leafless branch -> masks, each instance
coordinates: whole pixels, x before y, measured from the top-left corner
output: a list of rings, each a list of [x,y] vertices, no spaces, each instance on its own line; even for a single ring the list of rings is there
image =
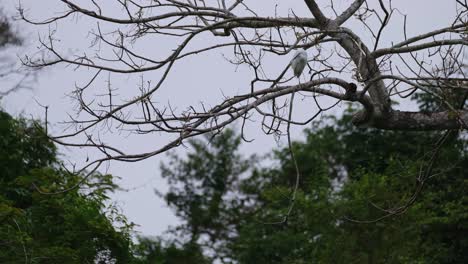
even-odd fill
[[[407,37],[406,20],[402,29],[404,37],[385,47],[382,40],[399,11],[390,0],[369,1],[355,0],[340,12],[332,5],[329,10],[313,0],[304,0],[304,6],[309,13],[301,18],[294,9],[284,14],[259,15],[268,3],[249,3],[238,0],[211,1],[175,0],[147,1],[79,1],[57,0],[62,12],[42,20],[36,20],[20,6],[19,13],[23,20],[38,26],[59,24],[74,18],[89,22],[95,27],[89,29],[90,47],[69,55],[65,45],[57,40],[54,29],[38,40],[42,52],[21,58],[26,66],[39,68],[55,65],[73,66],[77,71],[90,71],[93,77],[76,87],[72,96],[77,103],[77,115],[68,122],[70,130],[60,135],[50,135],[54,141],[62,145],[97,149],[103,156],[88,163],[86,168],[112,160],[135,162],[152,157],[180,145],[188,138],[219,130],[236,121],[242,122],[242,137],[246,121],[261,116],[261,129],[268,134],[280,135],[292,125],[305,125],[341,102],[350,102],[360,105],[362,109],[353,120],[356,125],[395,130],[450,130],[467,129],[468,111],[461,107],[454,106],[454,91],[468,90],[468,81],[465,74],[468,22],[466,18],[467,6],[460,0],[453,23],[423,34]],[[246,92],[223,97],[210,108],[205,102],[176,109],[175,102],[161,104],[157,99],[162,87],[166,87],[168,76],[175,73],[182,62],[199,59],[210,52],[227,53],[224,58],[237,67],[249,67],[252,79],[241,87]],[[96,133],[104,127],[141,134],[162,133],[172,136],[172,140],[145,153],[129,153],[129,149],[114,148]],[[264,62],[290,55],[296,48],[305,48],[309,56],[309,73],[305,74],[308,81],[297,84],[290,71],[287,62],[273,69]],[[441,108],[432,112],[398,110],[392,103],[417,92],[429,94],[440,102]],[[288,109],[292,109],[287,96],[300,92],[315,110],[303,121],[288,118]],[[111,84],[113,76],[141,74],[141,81],[128,84],[139,92],[128,98],[120,98]],[[149,38],[152,44],[169,39],[174,48],[151,54],[141,47]],[[359,31],[346,26],[354,20],[362,24],[373,34],[371,40]],[[322,107],[322,98],[334,99],[330,107]],[[157,81],[145,81],[148,75]],[[122,12],[111,11],[114,5]]]

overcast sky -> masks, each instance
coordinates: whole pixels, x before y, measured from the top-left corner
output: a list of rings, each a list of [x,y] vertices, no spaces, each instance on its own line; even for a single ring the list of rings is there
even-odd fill
[[[176,65],[157,100],[183,108],[201,102],[213,104],[221,100],[223,94],[235,95],[249,88],[250,72],[243,68],[236,68],[223,59],[223,51],[212,52],[204,56],[196,56]],[[159,163],[164,160],[164,154],[138,163],[124,163],[114,162],[101,169],[123,178],[117,182],[128,191],[115,193],[113,201],[120,205],[125,215],[133,222],[139,225],[136,229],[146,235],[159,235],[170,225],[176,224],[177,220],[170,210],[154,194],[154,188],[164,192],[166,184],[159,174]],[[63,127],[57,123],[67,120],[67,113],[73,113],[73,102],[66,94],[73,90],[75,83],[83,84],[91,73],[58,65],[41,71],[32,91],[21,91],[2,100],[1,105],[12,114],[44,118],[44,113],[36,102],[50,106],[49,121],[52,125],[52,131],[59,133]],[[393,0],[393,7],[398,8],[398,12],[407,15],[409,36],[447,26],[453,19],[455,12],[455,0]],[[76,50],[89,45],[88,31],[93,23],[89,21],[69,18],[66,22],[59,22],[56,26],[58,36],[71,54]],[[105,134],[113,144],[122,145],[136,152],[167,142],[168,137],[159,134],[142,137],[109,133]],[[275,4],[279,3],[278,13],[291,9],[298,15],[308,16],[308,11],[301,0],[283,1],[251,0],[251,7],[261,14],[272,15],[275,9]],[[278,145],[273,137],[262,135],[259,123],[253,123],[248,125],[247,136],[256,140],[249,144],[245,144],[242,150],[247,155],[253,153],[266,153]],[[22,0],[21,3],[32,18],[44,18],[64,9],[59,0]],[[38,36],[46,34],[50,27],[35,27],[18,21],[17,29],[26,40],[25,47],[17,51],[19,55],[35,53]],[[120,88],[119,93],[125,98],[132,98],[137,90],[136,83],[138,76],[113,76],[113,87]],[[402,15],[395,15],[391,25],[385,31],[381,46],[402,40]],[[138,48],[154,56],[163,55],[164,48],[171,48],[170,44],[163,41],[141,43]],[[94,154],[83,150],[61,148],[62,158],[75,162],[84,162],[88,156]],[[0,0],[7,13],[14,15],[18,0]],[[286,66],[291,56],[283,56],[275,61],[276,65],[269,68],[274,71]],[[356,23],[348,23],[345,25],[362,34],[362,26]],[[306,104],[295,109],[298,115],[308,113],[309,109]],[[298,127],[293,130],[293,137],[300,140],[302,128]],[[330,114],[339,114],[342,109],[336,107]],[[338,5],[352,1],[333,1]],[[119,15],[120,10],[116,9],[114,14]],[[203,40],[196,45],[204,45]],[[317,1],[322,4],[329,1]],[[377,0],[368,3],[378,3]],[[181,154],[185,150],[178,150]],[[99,2],[104,3],[109,0]]]

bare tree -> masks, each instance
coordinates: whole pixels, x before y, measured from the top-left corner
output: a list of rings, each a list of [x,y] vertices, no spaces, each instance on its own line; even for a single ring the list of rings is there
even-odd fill
[[[353,119],[354,125],[395,130],[455,130],[468,128],[468,110],[463,109],[466,97],[467,79],[463,69],[466,64],[464,54],[468,41],[468,5],[466,0],[456,0],[458,10],[451,23],[442,28],[411,37],[406,32],[406,16],[401,39],[388,46],[382,47],[381,43],[393,18],[402,15],[390,0],[319,1],[307,0],[302,1],[309,15],[300,18],[293,9],[283,14],[259,15],[264,5],[274,5],[268,1],[226,0],[97,0],[81,1],[57,0],[57,4],[63,4],[64,13],[41,21],[33,20],[20,6],[19,11],[24,20],[34,25],[57,24],[66,19],[86,19],[95,21],[95,27],[89,29],[90,42],[95,48],[92,55],[88,50],[70,57],[58,44],[53,31],[39,42],[44,52],[37,56],[24,57],[23,63],[31,67],[41,67],[62,64],[93,72],[93,77],[84,85],[75,87],[74,98],[78,101],[80,116],[72,121],[72,131],[51,138],[64,145],[97,148],[104,156],[89,163],[84,169],[92,169],[109,160],[138,161],[157,155],[181,144],[185,139],[210,132],[219,131],[235,121],[240,121],[243,133],[245,122],[254,115],[262,117],[262,130],[268,134],[285,134],[291,125],[306,125],[326,111],[344,101],[361,105],[362,109]],[[224,98],[213,107],[191,106],[182,111],[155,102],[158,93],[180,62],[209,51],[232,49],[229,61],[236,65],[248,65],[254,76],[250,83],[245,83],[246,93]],[[109,145],[101,139],[93,135],[93,131],[101,129],[103,124],[143,134],[161,132],[174,135],[174,140],[149,152],[131,154]],[[130,74],[148,72],[159,78],[156,83],[142,81],[133,85],[141,92],[128,100],[120,99],[108,82],[107,94],[104,101],[97,97],[96,87],[102,86],[102,77],[109,73]],[[291,54],[298,48],[304,48],[309,55],[309,72],[306,80],[297,84],[286,64],[274,74],[265,72],[264,60]],[[410,96],[416,92],[429,94],[440,102],[441,107],[433,112],[394,110],[393,102]],[[138,44],[150,38],[154,41],[170,39],[179,43],[165,54],[148,54],[138,48]],[[297,121],[291,113],[296,92],[305,97],[316,110],[307,120]],[[464,97],[455,105],[443,94],[452,90],[463,91]],[[361,31],[344,26],[345,22],[361,24],[373,38],[365,38]],[[335,103],[323,108],[320,102],[324,98],[333,98]],[[200,48],[193,43],[202,38],[206,46]],[[111,11],[117,4],[120,14]],[[339,9],[336,2],[348,5]],[[77,142],[82,134],[85,141]],[[279,5],[288,5],[288,1],[284,1]]]

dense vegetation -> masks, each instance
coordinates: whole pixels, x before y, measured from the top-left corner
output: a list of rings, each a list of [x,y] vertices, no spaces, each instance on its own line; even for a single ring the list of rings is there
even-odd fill
[[[289,148],[277,149],[268,157],[243,157],[239,151],[241,140],[231,129],[201,140],[190,140],[188,156],[171,154],[169,163],[162,165],[161,171],[170,186],[169,193],[160,194],[183,223],[170,230],[173,239],[139,237],[137,244],[131,241],[132,225],[109,200],[108,193],[116,190],[112,175],[92,174],[79,188],[58,194],[51,194],[83,180],[84,174],[74,176],[62,168],[55,145],[46,138],[42,127],[36,121],[13,117],[0,110],[0,263],[144,263],[161,264],[212,263],[216,261],[227,263],[468,263],[468,199],[465,194],[468,184],[468,152],[466,136],[456,131],[444,132],[402,132],[355,128],[350,121],[352,108],[339,119],[330,117],[306,130],[304,141],[292,143],[299,170],[299,188],[294,188],[298,176]],[[12,29],[8,20],[0,19],[0,48],[21,42]],[[434,110],[439,107],[432,99],[416,96],[422,110]],[[465,95],[452,97],[466,99],[466,91]]]
[[[173,239],[139,237],[137,244],[131,240],[132,226],[110,201],[108,194],[116,189],[112,175],[93,174],[77,188],[58,194],[51,194],[82,181],[85,174],[73,175],[64,169],[54,144],[46,137],[42,126],[33,120],[14,118],[0,109],[0,263],[146,263],[157,264],[214,263],[311,263],[468,263],[468,199],[465,193],[468,186],[468,143],[466,135],[458,131],[440,132],[404,132],[357,128],[351,124],[352,108],[340,118],[329,117],[305,130],[305,140],[292,143],[299,170],[299,179],[289,148],[277,149],[268,157],[244,157],[239,153],[241,138],[230,130],[198,140],[189,141],[189,151],[185,157],[172,153],[169,162],[161,167],[162,176],[168,180],[169,193],[160,194],[183,223],[170,230]],[[0,48],[21,43],[8,20],[0,18]],[[432,99],[416,94],[421,110],[436,110],[440,107]],[[463,94],[446,93],[451,104],[464,106],[467,91],[456,91]]]
[[[240,139],[229,130],[211,139],[190,141],[192,151],[184,158],[173,156],[171,162],[163,167],[163,176],[167,178],[171,188],[165,196],[167,203],[184,222],[173,231],[182,251],[197,249],[205,253],[206,261],[218,260],[241,263],[467,263],[468,234],[468,200],[466,196],[468,162],[467,141],[455,131],[439,133],[386,131],[369,129],[357,129],[349,123],[351,109],[339,120],[331,118],[305,131],[305,142],[294,142],[293,149],[300,169],[300,180],[292,211],[289,215],[297,174],[288,148],[276,150],[272,156],[273,165],[265,167],[253,167],[256,158],[243,158],[238,151]],[[188,253],[184,263],[202,263],[192,258]]]
[[[32,121],[13,118],[5,112],[0,112],[0,258],[0,263],[94,263],[99,260],[103,263],[128,263],[132,259],[130,233],[131,227],[115,207],[106,205],[110,202],[106,194],[116,188],[110,175],[95,174],[82,184],[81,190],[74,189],[62,194],[41,194],[38,190],[49,193],[60,190],[65,186],[71,186],[82,178],[60,169],[55,147],[44,135],[42,128]],[[114,224],[121,226],[120,230],[115,228]]]
[[[369,129],[358,129],[348,125],[349,111],[340,119],[331,118],[305,131],[305,141],[293,143],[293,149],[300,171],[300,179],[294,202],[292,200],[297,173],[288,148],[275,150],[269,158],[268,166],[259,164],[264,158],[243,156],[238,152],[242,140],[230,129],[211,138],[190,141],[190,151],[183,157],[172,153],[169,163],[162,165],[162,174],[168,181],[170,188],[167,194],[159,194],[182,220],[182,224],[171,230],[172,240],[141,238],[134,244],[130,238],[132,227],[110,202],[107,194],[117,188],[110,175],[95,174],[78,189],[55,195],[42,194],[38,191],[53,192],[72,185],[81,179],[60,168],[55,147],[45,136],[38,122],[17,118],[0,111],[0,263],[155,263],[159,264],[196,263],[213,263],[216,259],[226,263],[467,263],[468,234],[468,201],[465,195],[467,184],[468,156],[466,139],[456,132],[435,133],[380,131]]]

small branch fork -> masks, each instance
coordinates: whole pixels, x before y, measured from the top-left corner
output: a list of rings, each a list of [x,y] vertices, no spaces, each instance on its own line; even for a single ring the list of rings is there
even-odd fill
[[[403,31],[404,39],[384,48],[382,40],[395,15],[400,13],[390,0],[380,0],[370,7],[370,1],[356,0],[341,11],[335,9],[332,2],[326,9],[313,0],[304,0],[304,5],[310,12],[309,16],[299,17],[293,9],[284,14],[257,15],[270,8],[266,3],[249,4],[241,0],[198,1],[192,0],[162,0],[158,1],[128,0],[96,1],[57,0],[63,9],[62,13],[40,21],[33,20],[21,5],[18,9],[20,17],[29,23],[40,26],[47,25],[51,28],[48,35],[39,39],[41,52],[22,58],[23,64],[35,68],[57,65],[71,66],[75,69],[94,73],[89,81],[82,85],[77,85],[71,96],[76,101],[77,115],[70,118],[68,131],[61,135],[49,136],[57,143],[68,146],[97,149],[102,156],[86,164],[82,171],[111,160],[134,162],[152,157],[180,145],[188,138],[220,130],[236,121],[242,122],[241,134],[245,140],[244,129],[246,122],[260,116],[262,129],[265,133],[280,136],[292,125],[306,125],[341,102],[357,103],[363,107],[353,120],[356,125],[395,130],[455,130],[468,128],[468,112],[458,105],[466,96],[453,97],[468,92],[466,72],[466,52],[468,29],[466,1],[457,1],[457,12],[452,24],[420,35],[407,37],[405,21]],[[178,64],[188,59],[196,59],[201,54],[217,51],[232,51],[227,60],[237,66],[248,67],[252,73],[253,79],[242,87],[247,92],[239,95],[226,96],[211,108],[202,103],[198,106],[189,106],[182,111],[170,104],[162,105],[155,100]],[[173,140],[148,152],[128,154],[128,150],[120,149],[105,142],[98,134],[103,128],[140,134],[165,133],[172,136]],[[90,48],[67,56],[65,45],[57,40],[53,25],[72,18],[92,22],[95,27],[90,29]],[[310,58],[308,81],[294,85],[286,62],[282,71],[273,72],[264,64],[265,60],[288,55],[297,48],[306,48]],[[431,112],[411,112],[394,109],[392,101],[410,96],[416,93],[428,94],[440,102],[440,108]],[[112,86],[113,77],[123,75],[140,74],[142,79],[133,85],[140,92],[129,98],[120,98],[117,89]],[[286,99],[291,93],[311,102],[311,114],[306,120],[297,120],[288,114],[291,102]],[[147,40],[167,39],[175,44],[172,49],[150,54],[139,48]],[[343,24],[352,19],[358,20],[373,37],[371,44]],[[324,107],[322,98],[334,99],[332,106]],[[202,47],[193,43],[203,38],[207,44]],[[112,13],[115,7],[122,12],[118,15]],[[157,81],[145,81],[149,75]]]

